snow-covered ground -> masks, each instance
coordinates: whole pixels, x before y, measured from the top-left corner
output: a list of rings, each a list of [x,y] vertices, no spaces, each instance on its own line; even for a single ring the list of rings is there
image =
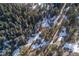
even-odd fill
[[[32,42],[35,41],[37,42],[31,46],[32,49],[36,49],[43,48],[43,47],[48,45],[49,42],[48,41],[44,41],[46,40],[39,36],[42,34],[42,31],[37,32],[39,33],[33,33],[32,36],[29,36],[28,44],[26,44],[26,47],[31,45]],[[43,18],[43,21],[40,23],[41,25],[41,27],[50,29],[53,25],[54,24],[55,24],[56,15],[55,17],[54,15],[51,19],[50,14],[48,18]],[[58,41],[62,41],[60,40],[65,39],[63,38],[67,35],[66,31],[66,28],[64,26],[60,32],[59,36]],[[20,53],[21,45],[19,48],[15,49],[13,53],[12,54],[13,56],[17,56],[21,54]],[[4,42],[4,44],[8,45],[5,43],[7,43],[9,42]],[[41,23],[42,23],[43,24],[41,24]],[[38,24],[38,25],[39,25],[40,24]]]
[[[41,38],[40,35],[42,32],[39,31],[37,34],[36,32],[34,37],[29,37],[29,39],[28,43],[30,43],[34,40],[37,41],[35,40],[40,41],[40,44],[37,43],[39,42],[37,42],[31,46],[33,47],[31,48],[36,49],[42,47],[48,44],[49,43],[44,40],[46,39]],[[45,28],[49,28],[50,29],[52,24],[52,27],[55,21],[56,17],[57,16],[53,16],[51,19],[50,15],[47,19],[46,16],[44,19],[43,17],[42,25],[40,22],[41,26],[41,27]],[[63,26],[59,34],[58,42],[59,41],[64,40],[64,37],[68,36],[67,35],[66,27]],[[34,35],[34,34],[33,33],[33,35]]]
[[[29,39],[28,44],[33,43],[31,42],[36,41],[36,43],[32,45],[33,50],[34,49],[37,49],[41,47],[42,47],[48,43],[44,41],[46,40],[42,39],[39,35],[43,32],[39,32],[35,37],[29,37]],[[37,41],[38,41],[38,42],[37,43]],[[39,43],[39,44],[38,45],[38,43]]]
[[[65,27],[64,26],[59,34],[59,37],[63,37],[67,36],[67,32]]]
[[[32,43],[33,41],[36,41],[36,43],[32,45],[32,47],[33,49],[37,49],[47,45],[48,44],[48,41],[45,41],[46,40],[40,37],[40,34],[42,34],[42,32],[40,31],[38,33],[35,33],[35,36],[32,37],[29,37],[28,44]],[[48,18],[45,17],[45,18],[43,18],[43,21],[40,23],[42,28],[43,27],[43,28],[51,28],[51,26],[53,26],[54,19],[55,20],[56,16],[53,16],[52,18],[50,16]],[[38,43],[40,43],[39,45]],[[42,23],[42,24],[41,23]],[[38,26],[38,25],[37,25]],[[33,34],[34,35],[34,34]],[[38,41],[38,42],[37,42]]]
[[[20,54],[20,48],[17,48],[12,54],[12,56],[19,56]]]
[[[12,56],[20,56],[20,52],[23,47],[24,46],[21,46],[19,47],[13,51]]]
[[[62,47],[65,48],[70,49],[68,50],[74,52],[79,53],[79,45],[74,43],[64,43],[66,44]]]
[[[47,28],[51,28],[51,26],[53,26],[54,21],[55,23],[56,16],[54,16],[51,18],[50,19],[50,14],[48,18],[43,18],[42,25],[42,27]]]
[[[43,48],[43,47],[48,45],[49,41],[44,41],[46,40],[39,36],[42,34],[42,31],[37,32],[39,33],[33,33],[31,37],[30,35],[28,39],[28,44],[26,44],[26,47],[31,45],[32,42],[35,41],[37,42],[34,44],[32,44],[31,48],[34,49],[36,49]],[[54,16],[51,18],[49,14],[47,19],[46,17],[42,19],[44,20],[39,22],[41,23],[37,23],[39,24],[37,25],[36,23],[36,26],[40,25],[41,24],[41,27],[50,29],[53,25],[57,23],[55,20],[56,18],[56,16]],[[59,41],[63,40],[65,36],[67,36],[66,28],[64,27],[62,27],[61,32],[60,30],[58,41]],[[18,49],[16,49],[13,53],[13,55],[16,55],[14,56],[19,55],[20,49],[19,47]],[[40,27],[36,28],[38,29]],[[67,45],[67,44],[66,43],[66,45]]]
[[[33,5],[32,7],[33,11],[37,6],[38,5]]]
[[[66,27],[62,27],[62,28],[59,34],[58,39],[57,41],[61,41],[65,39],[64,37],[66,37],[68,35],[66,29]]]

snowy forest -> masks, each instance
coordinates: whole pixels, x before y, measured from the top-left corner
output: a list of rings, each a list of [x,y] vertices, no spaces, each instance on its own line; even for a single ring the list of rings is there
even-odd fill
[[[12,4],[8,3],[2,3],[4,4],[0,4],[0,56],[79,56],[79,4],[75,3],[10,3]]]

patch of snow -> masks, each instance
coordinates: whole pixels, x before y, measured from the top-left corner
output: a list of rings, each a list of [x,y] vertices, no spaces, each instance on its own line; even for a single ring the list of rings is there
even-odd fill
[[[48,5],[47,5],[47,9],[48,11],[50,6]]]
[[[74,52],[79,53],[79,48],[78,44],[75,44],[73,48],[74,48],[73,51]]]
[[[42,39],[41,42],[44,42],[44,39]]]
[[[28,43],[32,43],[34,38],[35,37],[29,37]]]
[[[34,40],[36,40],[42,32],[41,31],[35,36]]]
[[[53,16],[51,19],[52,21],[56,19],[56,16]]]
[[[59,17],[61,16],[59,14],[58,18],[55,19],[53,23],[55,24],[53,25],[56,25]]]
[[[38,3],[38,5],[41,5],[43,3]]]
[[[46,46],[48,43],[44,41],[43,40],[42,44],[40,44],[41,47]]]
[[[15,50],[12,54],[12,56],[19,56],[20,54],[20,49],[19,48]]]
[[[63,27],[61,32],[59,33],[59,37],[63,37],[67,36],[66,29],[67,28]]]
[[[33,49],[37,49],[47,45],[48,43],[44,41],[42,42],[40,42],[40,44],[37,43],[33,45],[32,46]]]
[[[33,5],[35,6],[32,6],[33,11],[37,6],[38,5]]]
[[[36,44],[35,44],[31,46],[33,47],[31,48],[35,49],[40,48],[40,45]]]
[[[51,26],[51,24],[52,26],[55,21],[56,17],[57,16],[52,16],[54,17],[50,18],[50,13],[48,17],[49,18],[43,18],[42,25],[42,27],[46,28],[50,28]]]
[[[0,56],[2,56],[6,54],[6,50],[4,49],[0,51]]]
[[[70,8],[71,7],[68,7],[64,10],[67,12]]]
[[[43,3],[42,5],[41,3],[41,10],[44,6]]]
[[[67,48],[72,51],[74,50],[72,49],[74,49],[72,44],[70,43],[65,43],[64,47],[62,48]]]
[[[77,44],[66,43],[64,46],[64,48],[68,48],[69,49],[73,51],[71,52],[74,52],[79,53],[79,45]]]
[[[4,46],[11,47],[8,43],[9,43],[9,41],[5,41],[3,42]]]
[[[24,46],[24,47],[28,47],[33,43],[29,43],[25,45]]]
[[[79,16],[75,17],[79,20]]]
[[[67,20],[69,18],[65,15],[63,15],[64,19]]]
[[[49,25],[48,22],[49,19],[44,18],[42,22],[42,27],[46,27],[47,28],[51,26]]]
[[[64,38],[63,37],[59,37],[58,40],[59,41],[63,40]]]
[[[50,42],[50,45],[54,44],[53,43],[53,42],[54,41]]]
[[[40,31],[39,33],[35,34],[35,37],[29,37],[28,43],[33,43],[31,42],[38,40],[36,39],[40,39],[39,35],[43,32]]]
[[[42,39],[38,36],[43,32],[41,30],[39,33],[33,34],[33,37],[29,37],[28,44],[25,45],[25,47],[27,47],[31,45],[34,40],[35,42],[38,38],[38,40]],[[36,49],[40,47],[38,44],[33,44],[32,47],[34,49]]]

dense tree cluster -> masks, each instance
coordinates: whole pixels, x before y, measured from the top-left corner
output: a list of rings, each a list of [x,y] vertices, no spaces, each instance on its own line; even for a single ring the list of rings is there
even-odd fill
[[[22,48],[20,50],[20,55],[66,55],[68,52],[68,55],[76,55],[71,53],[66,49],[61,48],[64,46],[66,42],[71,43],[76,43],[79,39],[79,4],[66,4],[64,8],[63,5],[65,4],[55,3],[48,3],[40,4],[36,3],[24,4],[17,4],[14,3],[10,4],[0,4],[0,55],[13,55],[14,51],[20,47],[22,46]],[[25,47],[28,43],[28,42],[31,38],[29,39],[30,36],[36,36],[34,35],[39,35],[34,38],[35,39],[37,39],[38,36],[40,36],[36,42],[33,42],[31,46],[34,44],[37,44],[39,46],[40,42],[42,44],[45,42],[42,41],[44,41],[48,42],[44,44],[48,44],[47,45],[42,47],[42,46],[40,48],[36,49],[32,49],[32,47],[30,48]],[[65,38],[60,42],[58,41],[61,37]],[[36,33],[40,33],[38,32],[42,31],[42,34],[40,35]],[[49,45],[52,41],[54,44]],[[56,22],[57,17],[59,17],[57,21]],[[44,27],[46,24],[46,28]],[[19,51],[15,52],[15,53],[19,53],[17,52]],[[62,13],[61,11],[62,8]],[[55,20],[50,20],[53,19]],[[64,33],[66,34],[61,34]],[[44,23],[45,21],[45,25]]]

